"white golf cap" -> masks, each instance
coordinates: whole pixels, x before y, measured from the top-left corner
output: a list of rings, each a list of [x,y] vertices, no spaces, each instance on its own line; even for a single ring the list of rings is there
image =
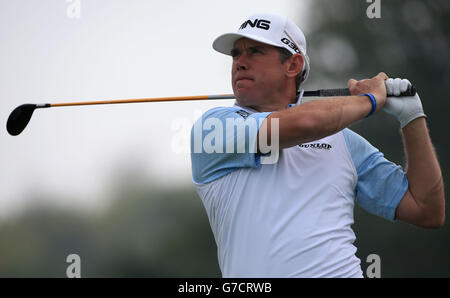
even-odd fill
[[[286,17],[273,14],[259,13],[251,16],[245,21],[242,24],[236,33],[227,33],[220,36],[213,41],[213,48],[217,51],[226,55],[230,55],[236,41],[243,37],[274,46],[284,48],[293,54],[299,53],[304,57],[303,76],[303,82],[307,79],[310,67],[309,58],[307,54],[306,40],[304,35],[300,28]]]

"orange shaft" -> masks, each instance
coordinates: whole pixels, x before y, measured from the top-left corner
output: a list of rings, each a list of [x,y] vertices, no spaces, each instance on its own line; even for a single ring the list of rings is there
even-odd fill
[[[152,102],[173,101],[196,100],[224,99],[229,99],[234,98],[234,94],[225,94],[221,95],[210,95],[194,96],[172,97],[153,98],[133,99],[114,100],[96,101],[78,102],[58,103],[48,104],[52,107],[74,106],[87,105],[93,105],[112,104],[133,103]]]

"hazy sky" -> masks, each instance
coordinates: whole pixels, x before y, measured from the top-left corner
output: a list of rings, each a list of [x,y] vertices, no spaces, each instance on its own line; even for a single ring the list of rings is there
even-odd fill
[[[118,176],[117,170],[122,167],[141,170],[143,177],[152,177],[153,183],[186,184],[191,182],[190,161],[187,144],[188,129],[200,112],[219,105],[233,105],[233,100],[209,102],[155,103],[42,109],[36,110],[29,124],[21,135],[13,137],[8,134],[5,127],[8,116],[15,107],[25,103],[53,103],[60,102],[230,93],[230,58],[214,51],[211,46],[213,39],[222,33],[234,32],[247,17],[256,12],[268,12],[286,15],[301,26],[306,26],[306,21],[300,19],[303,1],[243,0],[214,1],[208,0],[189,1],[121,0],[80,0],[79,19],[74,1],[64,0],[0,0],[0,117],[3,127],[0,131],[0,218],[30,204],[31,195],[63,194],[72,198],[59,204],[71,206],[87,205],[91,209],[97,204],[100,196],[115,188],[111,179]]]

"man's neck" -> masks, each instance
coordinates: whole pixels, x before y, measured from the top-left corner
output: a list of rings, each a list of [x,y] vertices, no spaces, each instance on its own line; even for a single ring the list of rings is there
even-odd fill
[[[257,105],[253,105],[247,106],[250,108],[259,112],[270,112],[283,110],[288,108],[289,104],[295,104],[297,101],[297,95],[294,97],[289,98],[291,99],[282,100],[275,102],[265,104]]]
[[[259,112],[266,112],[279,111],[287,108],[287,104],[286,106],[282,105],[258,105],[254,106],[250,106],[248,107]]]
[[[241,102],[236,96],[237,105],[244,107],[248,107],[256,111],[261,112],[270,112],[283,110],[288,108],[289,104],[294,104],[297,102],[298,96],[294,85],[286,83],[286,85],[282,87],[278,88],[269,94],[267,94],[256,99],[248,100],[250,99],[243,99]]]

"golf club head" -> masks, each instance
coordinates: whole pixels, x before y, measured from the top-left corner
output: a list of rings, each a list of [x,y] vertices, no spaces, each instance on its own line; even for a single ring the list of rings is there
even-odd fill
[[[15,136],[20,134],[25,128],[29,122],[31,118],[33,113],[37,106],[36,104],[23,104],[14,109],[10,115],[7,121],[7,130],[10,135]]]

